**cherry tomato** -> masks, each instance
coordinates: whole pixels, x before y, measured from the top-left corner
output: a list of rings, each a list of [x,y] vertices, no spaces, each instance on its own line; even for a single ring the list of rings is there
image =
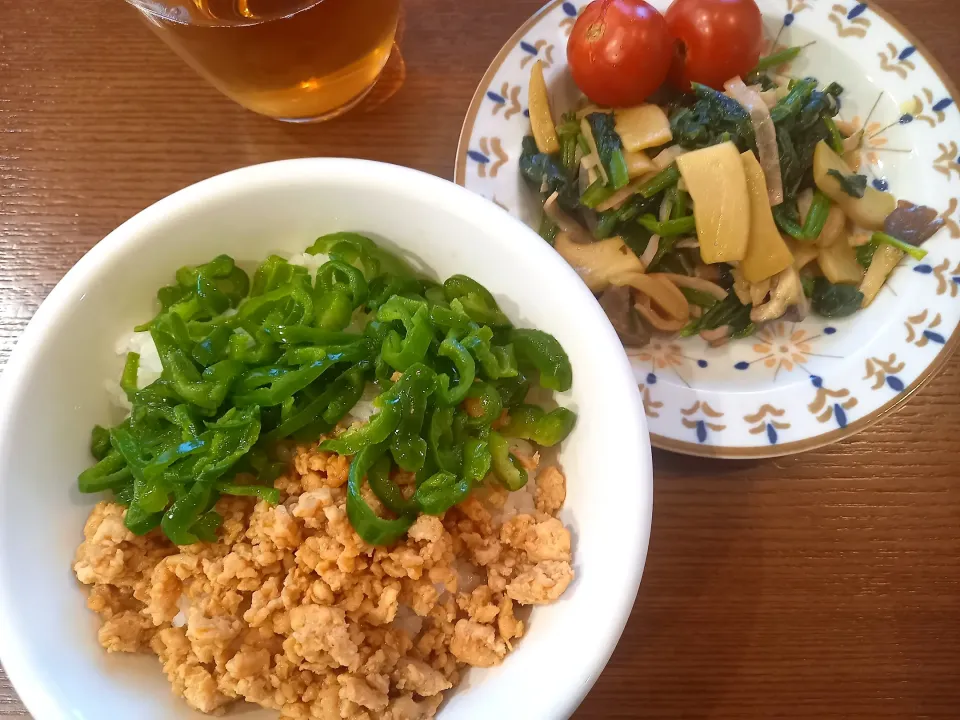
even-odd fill
[[[613,107],[626,107],[640,104],[663,84],[670,70],[674,48],[664,17],[644,0],[595,0],[584,9],[573,27],[567,48],[568,60],[574,80],[579,88],[593,103]]]
[[[676,42],[676,53],[670,75],[671,82],[681,91],[689,91],[691,82],[697,82],[722,91],[725,82],[733,77],[746,75],[756,66],[762,49],[763,41],[762,17],[755,0],[676,0],[668,9],[665,17],[670,31]]]

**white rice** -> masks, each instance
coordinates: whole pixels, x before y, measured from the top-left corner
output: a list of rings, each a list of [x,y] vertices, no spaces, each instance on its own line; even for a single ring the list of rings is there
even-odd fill
[[[330,259],[328,255],[322,254],[312,255],[305,253],[300,253],[291,256],[287,259],[289,263],[305,267],[308,271],[311,277],[315,277],[318,269]]]
[[[365,422],[369,420],[371,416],[377,412],[373,402],[379,393],[378,388],[372,384],[367,384],[363,394],[360,399],[349,414],[351,419],[357,422]]]

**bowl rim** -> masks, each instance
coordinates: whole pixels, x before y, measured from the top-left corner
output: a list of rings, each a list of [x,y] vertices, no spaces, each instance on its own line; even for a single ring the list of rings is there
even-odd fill
[[[594,298],[574,273],[532,230],[498,206],[451,182],[417,170],[375,161],[341,158],[299,158],[247,166],[205,179],[164,197],[119,225],[81,257],[48,294],[16,343],[0,379],[0,462],[12,450],[6,438],[15,419],[14,410],[21,402],[22,380],[30,374],[33,358],[39,354],[66,305],[80,297],[81,289],[95,277],[101,264],[145,232],[166,222],[170,215],[194,211],[213,199],[222,199],[237,191],[271,187],[297,180],[325,183],[344,177],[369,177],[383,187],[420,187],[424,195],[465,219],[483,215],[487,222],[526,241],[521,253],[553,274],[568,275],[570,291],[581,295],[612,353],[600,348],[618,368],[625,384],[633,387],[617,414],[616,423],[639,429],[641,438],[649,435],[639,392],[635,390],[629,362],[612,327]],[[628,548],[619,548],[625,570],[613,589],[620,589],[615,612],[604,621],[609,637],[586,653],[578,653],[583,665],[585,681],[553,706],[557,717],[569,717],[587,694],[613,654],[632,611],[649,548],[653,502],[653,475],[649,439],[645,457],[642,442],[622,450],[635,456],[630,464],[642,473],[634,484],[635,503],[641,511]],[[34,656],[28,632],[12,625],[7,607],[13,605],[14,584],[3,581],[10,576],[5,549],[0,554],[0,656],[8,676],[29,711],[40,720],[74,718],[72,713],[55,694],[48,692],[38,671],[43,659]],[[10,513],[0,492],[0,518]],[[0,488],[9,480],[0,474]]]

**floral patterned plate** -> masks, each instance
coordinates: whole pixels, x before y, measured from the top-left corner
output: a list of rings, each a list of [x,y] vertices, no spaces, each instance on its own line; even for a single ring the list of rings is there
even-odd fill
[[[841,118],[866,127],[863,169],[875,187],[940,210],[946,226],[924,246],[930,253],[921,263],[907,257],[870,308],[850,318],[828,321],[814,317],[800,323],[776,322],[755,336],[713,350],[699,338],[659,339],[631,355],[655,446],[687,454],[731,458],[779,456],[820,447],[849,436],[875,422],[903,402],[942,366],[958,343],[960,315],[960,120],[956,90],[941,68],[895,20],[873,4],[824,0],[759,0],[767,31],[782,47],[814,43],[784,73],[840,82],[846,89]],[[467,114],[456,159],[456,181],[536,227],[541,212],[537,197],[524,185],[517,168],[522,138],[531,132],[526,107],[530,66],[537,58],[543,61],[555,113],[575,104],[579,96],[566,66],[566,42],[576,17],[587,1],[554,1],[529,20],[503,47],[483,78]],[[663,12],[670,0],[649,0]]]

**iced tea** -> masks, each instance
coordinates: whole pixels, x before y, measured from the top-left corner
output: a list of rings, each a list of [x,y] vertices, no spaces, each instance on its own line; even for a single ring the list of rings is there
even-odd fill
[[[127,0],[141,9],[155,32],[216,87],[244,107],[267,116],[290,121],[313,121],[329,118],[351,108],[372,88],[391,54],[400,11],[400,0]]]

